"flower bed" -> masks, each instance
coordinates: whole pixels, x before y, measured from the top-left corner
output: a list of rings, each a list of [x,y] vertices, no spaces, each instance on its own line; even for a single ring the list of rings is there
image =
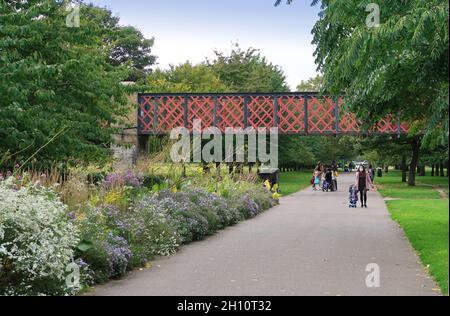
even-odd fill
[[[2,181],[0,185],[0,294],[9,295],[39,295],[44,294],[59,295],[72,294],[77,291],[79,287],[71,287],[66,285],[66,268],[74,258],[74,250],[79,242],[79,232],[75,224],[70,221],[67,216],[67,208],[52,191],[36,186],[25,187],[18,190],[13,181]]]
[[[123,174],[107,174],[103,180],[94,185],[75,178],[56,189],[68,204],[63,204],[55,191],[27,181],[27,175],[0,180],[0,294],[9,295],[71,295],[92,285],[121,277],[134,268],[149,266],[149,261],[156,256],[165,256],[174,254],[180,246],[203,238],[240,221],[254,217],[277,203],[276,194],[254,181],[234,180],[226,177],[219,182],[214,179],[206,180],[202,177],[191,178],[184,181],[176,181],[159,177],[141,176],[128,172]]]

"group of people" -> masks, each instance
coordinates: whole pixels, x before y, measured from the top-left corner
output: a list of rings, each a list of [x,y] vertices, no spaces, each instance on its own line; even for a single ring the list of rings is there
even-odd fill
[[[320,162],[314,170],[313,175],[311,182],[314,191],[320,190],[328,192],[329,191],[338,191],[338,177],[339,177],[337,165],[333,162],[331,166],[326,166],[321,163]]]
[[[355,179],[355,183],[350,186],[350,207],[356,207],[357,202],[359,199],[362,208],[367,208],[368,191],[375,188],[374,185],[375,171],[371,165],[368,169],[363,165],[357,167],[357,170]],[[320,162],[314,170],[311,181],[312,187],[314,191],[322,190],[323,191],[338,191],[338,177],[339,177],[337,165],[333,162],[330,166],[326,166],[321,163]]]

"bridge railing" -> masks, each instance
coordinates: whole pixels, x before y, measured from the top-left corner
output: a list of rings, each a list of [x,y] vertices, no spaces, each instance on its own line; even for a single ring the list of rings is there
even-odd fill
[[[202,120],[202,128],[216,127],[223,131],[228,127],[239,128],[267,128],[278,127],[281,134],[319,135],[358,134],[362,133],[379,134],[404,134],[408,132],[408,126],[400,122],[396,116],[389,116],[381,120],[368,130],[362,130],[363,123],[352,113],[346,111],[343,97],[335,97],[311,93],[285,93],[263,94],[228,93],[216,94],[180,94],[168,93],[164,94],[144,93],[138,95],[138,135],[163,134],[169,133],[173,128],[184,127],[192,131],[194,120],[198,119]]]

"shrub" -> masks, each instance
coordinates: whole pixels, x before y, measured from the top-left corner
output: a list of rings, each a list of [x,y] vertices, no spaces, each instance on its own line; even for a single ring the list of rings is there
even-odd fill
[[[95,283],[104,283],[111,277],[112,271],[108,253],[106,250],[107,241],[109,237],[110,231],[107,225],[107,220],[100,208],[92,207],[85,207],[84,209],[73,215],[75,219],[75,222],[81,232],[82,243],[88,245],[85,249],[78,251],[77,256],[87,263],[92,271]]]
[[[242,218],[236,208],[224,198],[214,193],[210,193],[202,189],[188,188],[186,193],[191,201],[196,205],[197,205],[201,213],[206,215],[211,212],[211,213],[215,214],[212,224],[210,220],[208,220],[210,226],[213,225],[214,229],[222,229],[228,226],[233,225],[239,222]],[[205,217],[208,219],[208,216]]]
[[[257,186],[246,192],[250,197],[252,199],[258,204],[260,211],[261,212],[269,209],[274,206],[278,204],[278,201],[273,199],[273,194],[265,188]]]
[[[163,184],[166,180],[163,176],[151,174],[152,175],[148,175],[144,176],[143,181],[143,186],[149,189],[151,189],[156,185],[160,186],[159,185]]]
[[[229,204],[233,207],[237,209],[242,216],[246,219],[252,218],[256,216],[262,212],[276,205],[279,201],[272,199],[272,193],[263,187],[254,185],[250,187],[243,193],[238,190],[231,193],[228,197]]]
[[[79,232],[68,218],[66,206],[57,198],[53,191],[36,186],[30,187],[23,187],[19,190],[15,190],[11,178],[0,183],[0,294],[10,295],[14,294],[25,295],[60,295],[69,294],[78,289],[68,287],[66,283],[66,267],[73,261],[75,248],[79,242]]]
[[[158,206],[153,196],[149,196],[137,202],[132,209],[121,213],[120,217],[121,222],[124,226],[124,235],[127,236],[135,257],[134,262],[135,265],[142,265],[155,256],[159,255],[163,256],[175,253],[178,247],[178,243],[179,237],[175,226],[169,219],[169,215],[166,210]]]
[[[125,275],[126,272],[132,257],[132,253],[130,249],[127,241],[122,237],[116,236],[111,232],[105,246],[106,252],[108,256],[110,275],[111,278],[119,278]]]
[[[246,219],[252,218],[258,215],[260,211],[260,208],[258,204],[251,198],[250,194],[245,194],[242,196],[234,198],[236,199],[231,198],[232,202],[230,204],[234,205],[243,217]]]
[[[113,206],[102,208],[98,208],[92,207],[86,208],[76,216],[76,221],[82,233],[82,239],[84,244],[88,245],[87,249],[80,250],[78,254],[89,266],[93,273],[93,277],[96,283],[103,283],[112,278],[121,278],[131,266],[132,253],[127,240],[121,236],[119,227],[126,229],[125,225],[113,216],[121,211],[117,207]]]
[[[178,209],[173,209],[172,212],[172,216],[177,226],[178,231],[180,235],[181,241],[183,243],[189,243],[193,241],[198,241],[204,239],[208,232],[209,225],[206,218],[200,214],[193,211]]]
[[[156,203],[169,214],[170,217],[174,222],[180,235],[181,241],[183,243],[187,243],[204,239],[205,236],[211,231],[210,224],[214,225],[218,219],[213,217],[215,215],[211,214],[209,221],[205,214],[200,211],[200,206],[192,202],[188,194],[181,192],[176,192],[165,190],[156,195]]]
[[[107,174],[105,178],[103,185],[104,183],[105,188],[110,189],[123,188],[121,187],[127,186],[137,188],[142,186],[144,181],[144,179],[142,176],[134,174],[133,173],[132,171],[128,171],[124,174],[114,173]]]

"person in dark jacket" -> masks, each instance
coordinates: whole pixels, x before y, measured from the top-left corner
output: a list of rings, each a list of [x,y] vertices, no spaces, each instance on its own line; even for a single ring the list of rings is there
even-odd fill
[[[361,206],[367,208],[367,193],[371,188],[374,189],[374,186],[371,179],[370,175],[366,170],[364,166],[360,166],[358,171],[356,175],[355,183],[356,189],[359,193],[360,196]]]
[[[331,168],[327,168],[325,174],[325,178],[324,189],[325,191],[329,191],[329,190],[333,191],[332,187],[333,185],[332,173],[332,169]]]

